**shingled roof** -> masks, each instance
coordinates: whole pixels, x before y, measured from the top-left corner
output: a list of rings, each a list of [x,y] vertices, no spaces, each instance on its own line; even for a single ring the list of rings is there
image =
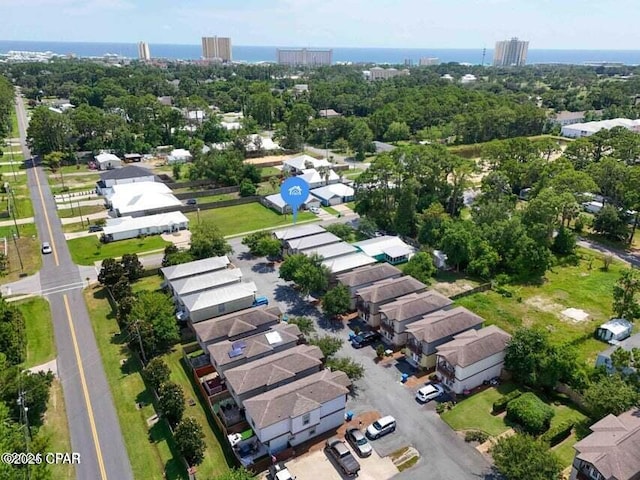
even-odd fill
[[[222,339],[242,336],[246,336],[261,330],[265,330],[270,325],[277,324],[282,313],[277,306],[265,306],[263,307],[256,307],[243,310],[193,324],[193,328],[198,337],[202,342],[206,343]]]
[[[574,445],[577,452],[576,458],[592,464],[604,478],[609,479],[626,480],[637,479],[640,472],[640,409],[635,408],[618,416],[609,415],[590,427],[592,433]]]
[[[429,291],[418,293],[413,293],[403,296],[392,302],[380,307],[380,313],[389,320],[401,322],[407,320],[425,315],[441,309],[452,304],[451,300],[445,296],[434,290],[427,290]]]
[[[465,367],[469,366],[498,353],[504,350],[511,337],[510,335],[495,325],[478,330],[470,330],[455,336],[453,340],[437,347],[437,354],[445,358],[450,364]]]
[[[398,298],[405,295],[426,289],[426,285],[414,278],[409,276],[405,276],[397,278],[387,279],[374,283],[374,284],[356,291],[356,295],[366,302],[377,304]]]
[[[401,271],[397,268],[387,263],[380,263],[374,265],[361,267],[347,273],[341,274],[336,277],[338,282],[348,287],[357,287],[357,286],[371,283],[393,277],[401,275]]]
[[[457,307],[452,309],[437,311],[424,316],[423,318],[409,325],[406,330],[419,341],[424,341],[430,343],[454,335],[482,324],[485,321],[477,315],[463,307]]]

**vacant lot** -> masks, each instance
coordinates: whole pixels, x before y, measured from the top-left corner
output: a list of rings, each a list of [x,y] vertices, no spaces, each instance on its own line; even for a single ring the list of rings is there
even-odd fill
[[[42,257],[40,253],[40,244],[36,237],[36,230],[34,224],[17,225],[20,234],[20,238],[16,237],[14,242],[13,234],[17,231],[14,226],[8,227],[0,227],[0,252],[4,252],[4,242],[1,238],[6,238],[9,261],[8,269],[0,278],[0,283],[7,283],[15,281],[19,279],[21,275],[30,275],[36,272],[40,269]]]
[[[483,317],[488,324],[496,324],[510,333],[521,326],[535,326],[547,330],[555,344],[571,342],[578,348],[581,360],[592,363],[597,353],[607,346],[591,337],[596,327],[611,316],[612,290],[624,266],[620,263],[613,263],[607,272],[602,269],[602,257],[586,250],[579,250],[580,259],[577,265],[556,266],[546,274],[544,282],[540,285],[519,285],[507,287],[510,297],[491,291],[475,294],[459,299],[456,303],[466,307]],[[577,323],[561,314],[563,310],[571,307],[584,310],[589,314],[589,319]]]
[[[293,220],[291,215],[281,215],[271,210],[256,202],[247,204],[199,211],[185,214],[190,220],[192,228],[198,221],[198,216],[201,221],[208,220],[213,221],[225,236],[238,234],[251,231],[286,226],[292,224]],[[313,214],[306,212],[301,212],[298,216],[298,222],[317,218]]]
[[[47,409],[41,430],[49,440],[47,451],[52,452],[72,452],[64,399],[62,388],[60,381],[57,377],[53,382],[51,387],[47,404]],[[50,465],[50,470],[52,473],[52,478],[56,480],[72,480],[76,478],[74,465],[65,464]]]
[[[27,355],[24,364],[24,368],[30,368],[47,362],[54,359],[56,355],[52,321],[49,303],[43,298],[33,298],[16,304],[24,316],[25,321],[27,344]]]
[[[141,238],[137,238],[105,243],[100,242],[97,236],[92,236],[73,239],[67,241],[74,263],[82,265],[93,265],[95,261],[110,257],[117,258],[121,257],[126,253],[138,253],[164,249],[169,243],[164,240],[158,235]]]

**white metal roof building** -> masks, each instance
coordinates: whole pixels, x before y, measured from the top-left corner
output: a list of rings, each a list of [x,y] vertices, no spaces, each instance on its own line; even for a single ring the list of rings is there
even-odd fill
[[[186,295],[217,288],[227,285],[241,282],[243,275],[241,269],[237,268],[227,269],[223,269],[190,277],[182,278],[169,282],[169,286],[176,297]]]
[[[285,243],[285,252],[291,254],[299,253],[303,250],[337,243],[342,241],[340,238],[333,234],[325,231],[326,232],[290,240]]]
[[[255,295],[257,288],[254,282],[247,282],[245,283],[238,283],[227,286],[199,292],[181,297],[181,301],[185,308],[188,314],[188,318],[194,323],[251,307],[255,300]]]
[[[309,192],[320,199],[321,203],[326,206],[335,205],[351,201],[354,199],[355,192],[353,188],[341,183],[336,183],[313,189]]]
[[[622,127],[635,132],[640,132],[640,120],[632,120],[624,118],[617,118],[615,119],[605,120],[582,123],[576,123],[563,126],[561,130],[561,135],[570,138],[578,138],[592,135],[603,129],[611,129],[617,127]]]
[[[392,264],[401,263],[408,260],[415,252],[415,248],[407,244],[397,236],[382,236],[354,243],[353,245],[366,254],[380,261],[386,261]]]
[[[292,211],[291,207],[285,202],[280,193],[271,195],[265,197],[266,202],[268,203],[270,207],[276,210],[281,213],[288,213]],[[307,199],[303,204],[303,207],[308,208],[313,206],[320,207],[320,200],[310,194]]]
[[[331,167],[332,165],[328,160],[324,159],[317,159],[305,154],[298,156],[283,161],[283,170],[290,171],[296,173],[301,173],[305,170],[310,168],[317,169],[321,167]]]
[[[183,278],[190,277],[227,268],[230,263],[229,257],[225,256],[207,258],[186,263],[173,266],[165,267],[160,270],[166,281],[174,281]]]
[[[356,268],[365,266],[377,263],[377,260],[361,252],[358,252],[335,257],[324,260],[322,264],[328,268],[332,274],[337,275],[337,274],[350,271]]]
[[[322,233],[327,231],[323,227],[317,224],[310,224],[308,225],[303,225],[280,230],[274,231],[274,236],[278,239],[284,241],[288,241],[294,239]]]
[[[340,176],[336,174],[333,170],[328,170],[328,178],[322,175],[314,168],[303,170],[301,175],[299,177],[306,181],[311,189],[320,187],[326,184],[332,184],[336,183],[340,181]]]
[[[122,162],[120,158],[113,154],[109,153],[101,153],[95,156],[95,161],[99,170],[106,170],[116,168],[122,167]]]
[[[350,244],[345,242],[340,242],[318,247],[315,247],[299,252],[309,256],[315,254],[327,259],[358,252],[357,248]]]
[[[117,216],[140,216],[148,212],[169,207],[178,207],[182,205],[181,201],[176,198],[165,184],[157,182],[136,182],[138,183],[118,184],[111,186],[112,192],[107,198],[107,203]]]
[[[192,155],[188,150],[182,149],[173,149],[166,159],[169,164],[178,163],[184,163],[192,161]]]
[[[103,233],[108,240],[113,241],[134,238],[140,235],[147,235],[173,232],[188,228],[189,222],[188,218],[180,211],[133,218],[135,217],[128,216],[108,219],[104,228]]]

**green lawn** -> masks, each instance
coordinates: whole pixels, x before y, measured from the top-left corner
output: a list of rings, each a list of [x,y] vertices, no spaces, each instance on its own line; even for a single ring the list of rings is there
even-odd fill
[[[354,201],[350,202],[343,204],[352,210],[356,209],[355,208],[356,202]]]
[[[175,446],[172,436],[165,422],[160,421],[149,429],[147,419],[155,414],[151,393],[147,389],[141,377],[141,365],[136,356],[131,356],[126,343],[126,335],[121,334],[117,323],[103,291],[99,286],[85,290],[85,296],[90,314],[92,325],[101,355],[106,375],[111,391],[135,479],[139,480],[186,479],[187,477],[181,462],[174,460]],[[136,407],[139,402],[146,404],[141,408]],[[127,361],[121,366],[122,359]],[[166,470],[166,477],[162,474]]]
[[[72,259],[76,264],[85,265],[93,265],[95,261],[110,257],[118,258],[127,253],[138,253],[163,249],[170,243],[165,241],[158,235],[124,240],[103,244],[96,236],[85,237],[69,240],[67,241],[71,254]]]
[[[3,274],[0,278],[0,283],[7,283],[15,281],[19,279],[21,275],[30,275],[36,273],[41,267],[42,256],[40,252],[40,244],[36,236],[35,224],[17,225],[20,233],[20,238],[12,238],[16,230],[14,226],[4,227],[0,227],[0,238],[6,237],[8,242],[7,244],[9,255],[9,264],[8,271]]]
[[[471,295],[455,301],[486,319],[486,325],[495,324],[510,332],[521,326],[538,326],[550,332],[552,341],[559,343],[572,342],[578,349],[581,360],[592,363],[597,353],[605,348],[604,344],[593,339],[592,334],[596,327],[611,316],[612,289],[620,274],[623,265],[618,262],[612,264],[608,272],[602,270],[602,257],[582,248],[579,252],[581,258],[578,265],[556,266],[545,275],[545,281],[540,285],[519,285],[507,287],[514,294],[510,298],[492,291]],[[584,309],[589,315],[589,319],[583,322],[575,323],[563,317],[560,312],[569,307]]]
[[[53,382],[50,390],[44,422],[40,430],[48,439],[47,451],[52,452],[72,452],[68,424],[62,387],[60,381],[56,378]],[[58,464],[49,466],[52,473],[52,478],[58,480],[73,480],[76,478],[74,465],[66,464]]]
[[[573,432],[569,437],[559,444],[553,447],[552,450],[556,455],[560,461],[563,468],[571,466],[576,452],[573,447],[578,440]]]
[[[11,113],[11,131],[9,139],[10,138],[17,138],[20,136],[19,131],[17,116],[15,109],[12,108]]]
[[[504,384],[494,388],[490,388],[462,400],[452,409],[443,413],[441,417],[453,430],[480,430],[492,436],[497,436],[509,429],[502,418],[491,414],[492,406],[495,401],[502,396],[512,391],[516,388],[514,384]]]
[[[23,368],[28,368],[43,364],[55,358],[56,352],[51,314],[49,303],[43,298],[33,298],[16,304],[24,316],[25,322],[27,345],[27,353]]]
[[[223,235],[228,236],[256,230],[287,226],[292,224],[292,215],[281,215],[257,202],[247,204],[199,211],[200,221],[211,220],[218,226]],[[306,212],[301,212],[297,218],[298,222],[316,218],[316,215]],[[186,214],[190,220],[192,228],[198,221],[198,212],[191,212]]]
[[[0,173],[5,178],[13,180],[13,173],[16,172],[16,180],[18,175],[25,175],[24,168],[23,158],[22,154],[15,154],[14,152],[13,157],[14,162],[13,165],[0,165]],[[0,157],[3,162],[7,162],[11,161],[11,155],[5,151],[4,156]]]
[[[58,210],[58,216],[61,218],[68,218],[87,215],[106,211],[104,205],[95,205],[81,206],[79,209],[77,205],[74,205],[73,208],[66,208]]]
[[[222,194],[205,196],[196,198],[197,204],[201,204],[210,203],[228,200],[235,199],[239,197],[239,193],[230,193],[228,194]]]
[[[332,215],[336,216],[340,214],[340,212],[331,207],[323,207],[325,206],[321,207],[323,210]]]
[[[137,293],[143,291],[152,291],[159,290],[162,282],[162,278],[158,275],[151,275],[138,279],[132,286],[133,293]]]
[[[274,176],[280,176],[282,173],[282,171],[274,167],[264,167],[260,169],[260,173],[261,177]]]

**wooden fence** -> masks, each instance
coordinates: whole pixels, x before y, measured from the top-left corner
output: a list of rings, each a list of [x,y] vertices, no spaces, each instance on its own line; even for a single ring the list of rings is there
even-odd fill
[[[229,187],[223,187],[204,190],[199,191],[178,193],[174,193],[174,196],[179,199],[198,198],[206,196],[220,195],[225,194],[239,192],[239,186],[231,186]]]

